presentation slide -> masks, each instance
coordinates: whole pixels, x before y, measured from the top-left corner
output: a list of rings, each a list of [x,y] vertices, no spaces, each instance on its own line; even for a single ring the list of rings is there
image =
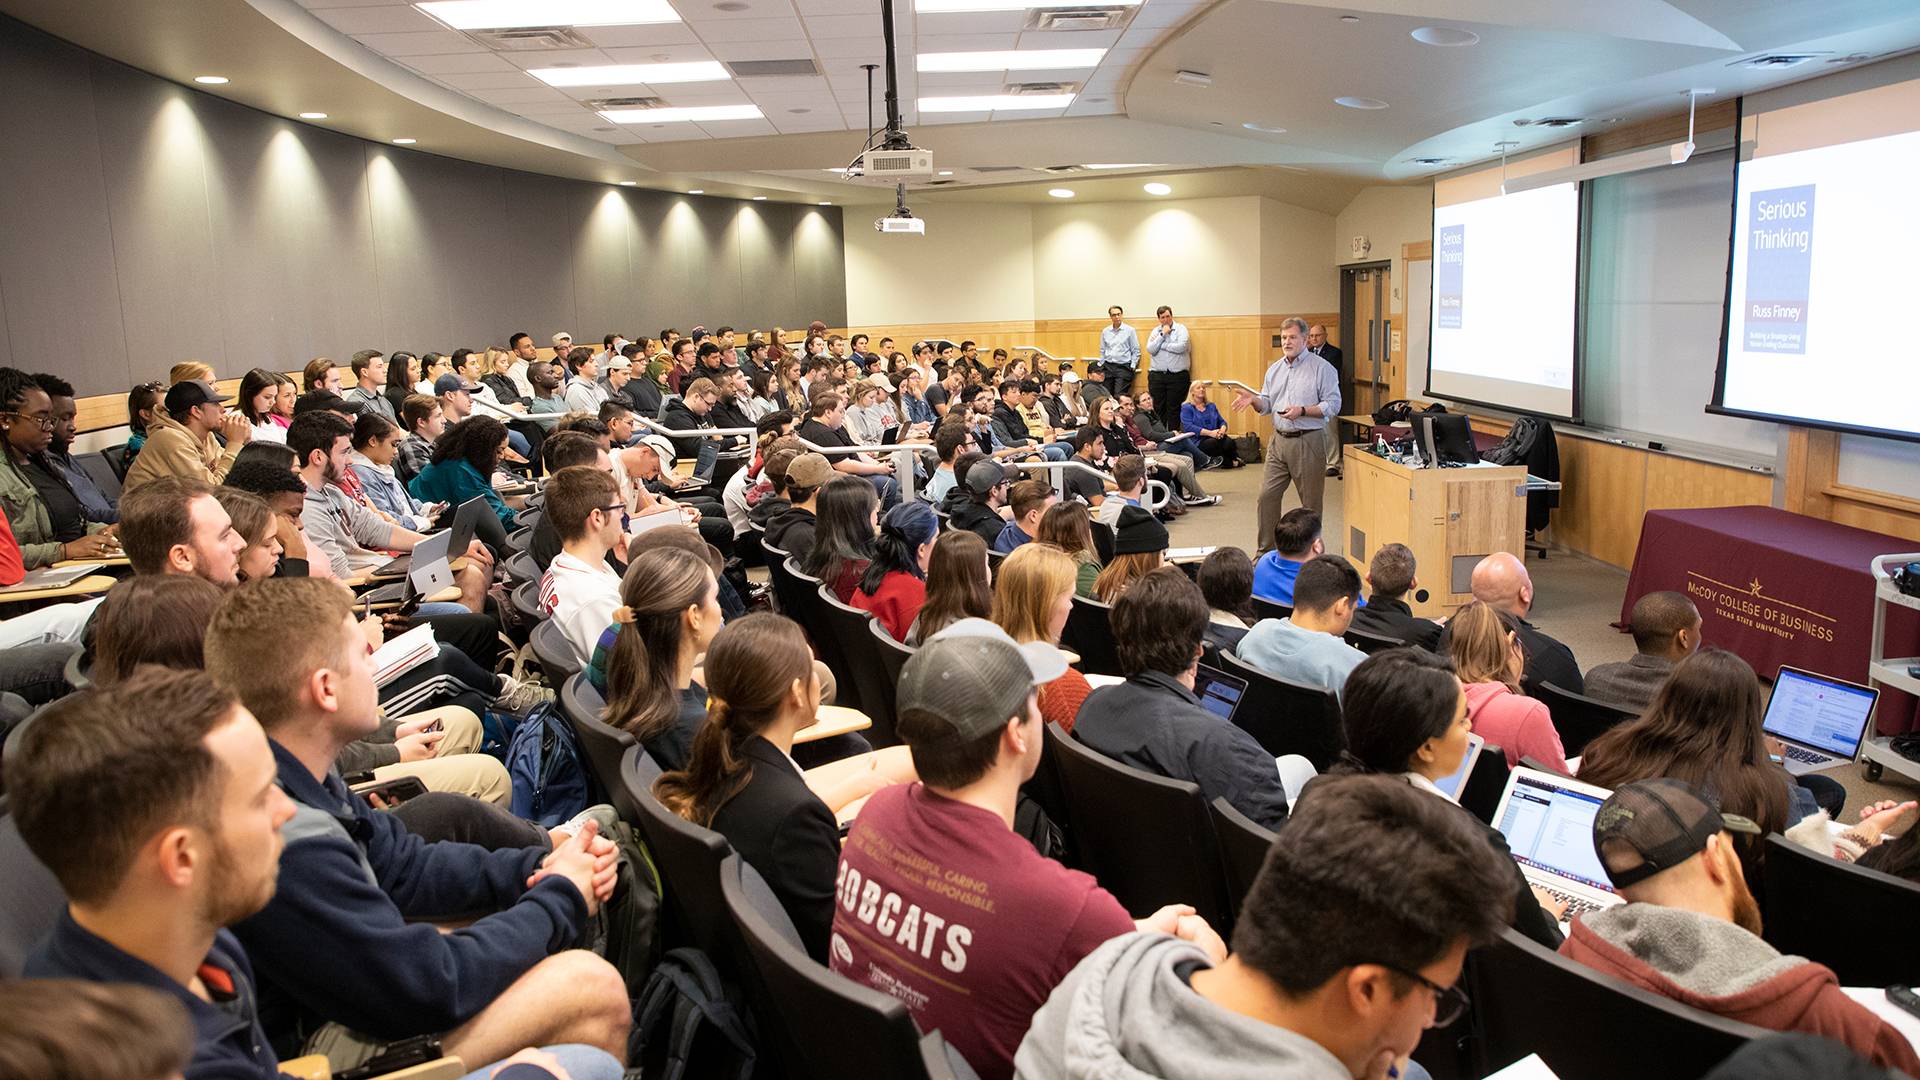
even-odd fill
[[[1575,330],[1580,206],[1577,186],[1569,182],[1540,189],[1435,207],[1428,394],[1568,419],[1575,415]]]
[[[1913,177],[1920,168],[1920,131],[1762,157],[1739,163],[1722,362],[1716,405],[1727,412],[1920,438],[1920,409],[1907,389],[1919,350],[1903,322],[1913,298],[1911,285],[1885,260],[1920,243],[1920,206],[1913,197]]]

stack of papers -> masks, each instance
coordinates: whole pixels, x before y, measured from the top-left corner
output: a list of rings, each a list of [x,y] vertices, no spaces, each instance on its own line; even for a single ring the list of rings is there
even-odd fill
[[[372,654],[375,682],[378,687],[385,687],[401,675],[438,653],[438,646],[430,623],[423,622],[406,632],[386,642]]]

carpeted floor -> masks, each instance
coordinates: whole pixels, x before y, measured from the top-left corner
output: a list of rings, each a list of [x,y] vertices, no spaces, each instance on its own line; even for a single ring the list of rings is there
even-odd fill
[[[1545,560],[1530,556],[1526,562],[1535,584],[1536,602],[1529,619],[1547,633],[1569,645],[1584,671],[1604,662],[1628,659],[1635,652],[1631,637],[1609,625],[1618,618],[1627,577],[1625,571],[1580,555],[1555,549]],[[1262,471],[1257,465],[1237,470],[1213,470],[1199,476],[1208,493],[1225,495],[1222,505],[1192,511],[1169,526],[1173,546],[1236,545],[1255,551],[1256,503]],[[1920,799],[1920,785],[1888,772],[1880,783],[1868,782],[1860,766],[1844,765],[1825,772],[1848,788],[1848,808],[1855,809],[1877,799]],[[1340,479],[1327,479],[1323,532],[1329,552],[1340,553],[1339,542],[1346,536],[1341,513]]]

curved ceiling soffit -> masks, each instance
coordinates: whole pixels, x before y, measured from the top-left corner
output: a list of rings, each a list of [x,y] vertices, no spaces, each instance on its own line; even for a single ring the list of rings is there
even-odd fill
[[[244,0],[251,7],[298,40],[356,74],[419,105],[492,132],[629,170],[652,168],[620,152],[617,147],[529,120],[436,84],[375,53],[324,22],[293,0]]]

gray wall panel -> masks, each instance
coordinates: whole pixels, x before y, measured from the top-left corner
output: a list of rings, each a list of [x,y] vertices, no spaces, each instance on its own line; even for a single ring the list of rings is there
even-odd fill
[[[586,344],[609,330],[652,336],[663,326],[797,327],[816,317],[838,325],[846,315],[838,208],[803,208],[606,186],[491,167],[389,147],[267,114],[136,71],[0,17],[0,67],[9,73],[9,93],[0,97],[0,140],[12,153],[0,176],[0,361],[31,368],[58,349],[61,369],[84,394],[116,393],[188,356],[208,361],[225,377],[259,364],[292,371],[317,354],[341,361],[363,346],[426,352],[503,343],[511,330],[528,330],[543,347],[559,328]]]

